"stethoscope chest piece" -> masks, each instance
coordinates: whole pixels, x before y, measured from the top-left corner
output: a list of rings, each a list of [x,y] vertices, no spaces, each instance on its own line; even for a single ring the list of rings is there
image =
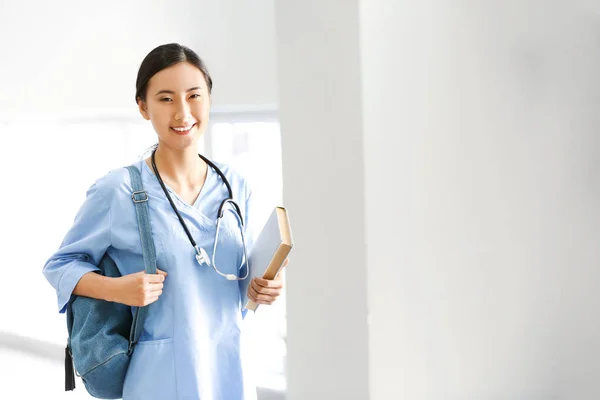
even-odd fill
[[[196,255],[195,256],[198,263],[201,267],[204,264],[208,265],[206,266],[211,266],[211,262],[209,257],[204,248],[199,247],[195,246],[196,251]]]

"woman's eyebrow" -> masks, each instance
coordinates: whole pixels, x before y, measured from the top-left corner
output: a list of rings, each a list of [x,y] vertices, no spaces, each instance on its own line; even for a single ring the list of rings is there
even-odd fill
[[[175,94],[175,92],[170,90],[161,90],[154,95],[156,96],[160,94]],[[197,87],[188,88],[186,92],[190,92],[195,90],[199,90],[203,89],[199,86],[195,86]]]

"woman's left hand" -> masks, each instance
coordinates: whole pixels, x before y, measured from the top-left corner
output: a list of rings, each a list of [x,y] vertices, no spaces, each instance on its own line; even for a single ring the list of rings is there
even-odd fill
[[[256,278],[252,281],[248,291],[248,297],[254,302],[258,304],[270,305],[280,296],[283,289],[283,282],[281,274],[284,268],[288,263],[289,260],[286,260],[283,265],[282,268],[273,280],[269,280],[260,278]]]

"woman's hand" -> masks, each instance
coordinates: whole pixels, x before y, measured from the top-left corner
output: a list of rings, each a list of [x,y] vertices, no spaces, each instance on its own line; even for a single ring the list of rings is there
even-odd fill
[[[157,274],[147,274],[143,271],[136,273],[127,275],[112,279],[113,283],[111,289],[111,294],[110,301],[137,307],[145,306],[157,301],[163,290],[163,283],[167,273],[161,270],[157,269]]]
[[[258,304],[270,305],[280,296],[283,289],[283,281],[281,276],[283,269],[288,263],[289,260],[286,260],[283,265],[282,268],[273,280],[269,280],[260,278],[256,278],[252,281],[248,291],[248,297],[254,302]]]

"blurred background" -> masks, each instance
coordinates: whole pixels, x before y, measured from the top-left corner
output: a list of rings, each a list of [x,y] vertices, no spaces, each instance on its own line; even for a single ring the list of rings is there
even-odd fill
[[[399,1],[395,0],[212,1],[204,0],[75,2],[9,1],[0,1],[0,180],[1,184],[0,399],[42,398],[47,399],[87,398],[81,384],[74,393],[63,393],[63,350],[66,338],[64,316],[58,314],[55,293],[42,276],[43,263],[59,244],[92,182],[109,171],[137,160],[157,140],[151,126],[139,116],[134,99],[135,76],[142,58],[159,43],[178,42],[195,49],[207,63],[214,80],[212,122],[199,150],[242,171],[267,203],[281,203],[289,209],[296,246],[287,272],[285,296],[276,306],[260,308],[248,326],[261,399],[494,400],[596,400],[600,398],[600,290],[600,191],[598,175],[600,164],[600,0]]]

